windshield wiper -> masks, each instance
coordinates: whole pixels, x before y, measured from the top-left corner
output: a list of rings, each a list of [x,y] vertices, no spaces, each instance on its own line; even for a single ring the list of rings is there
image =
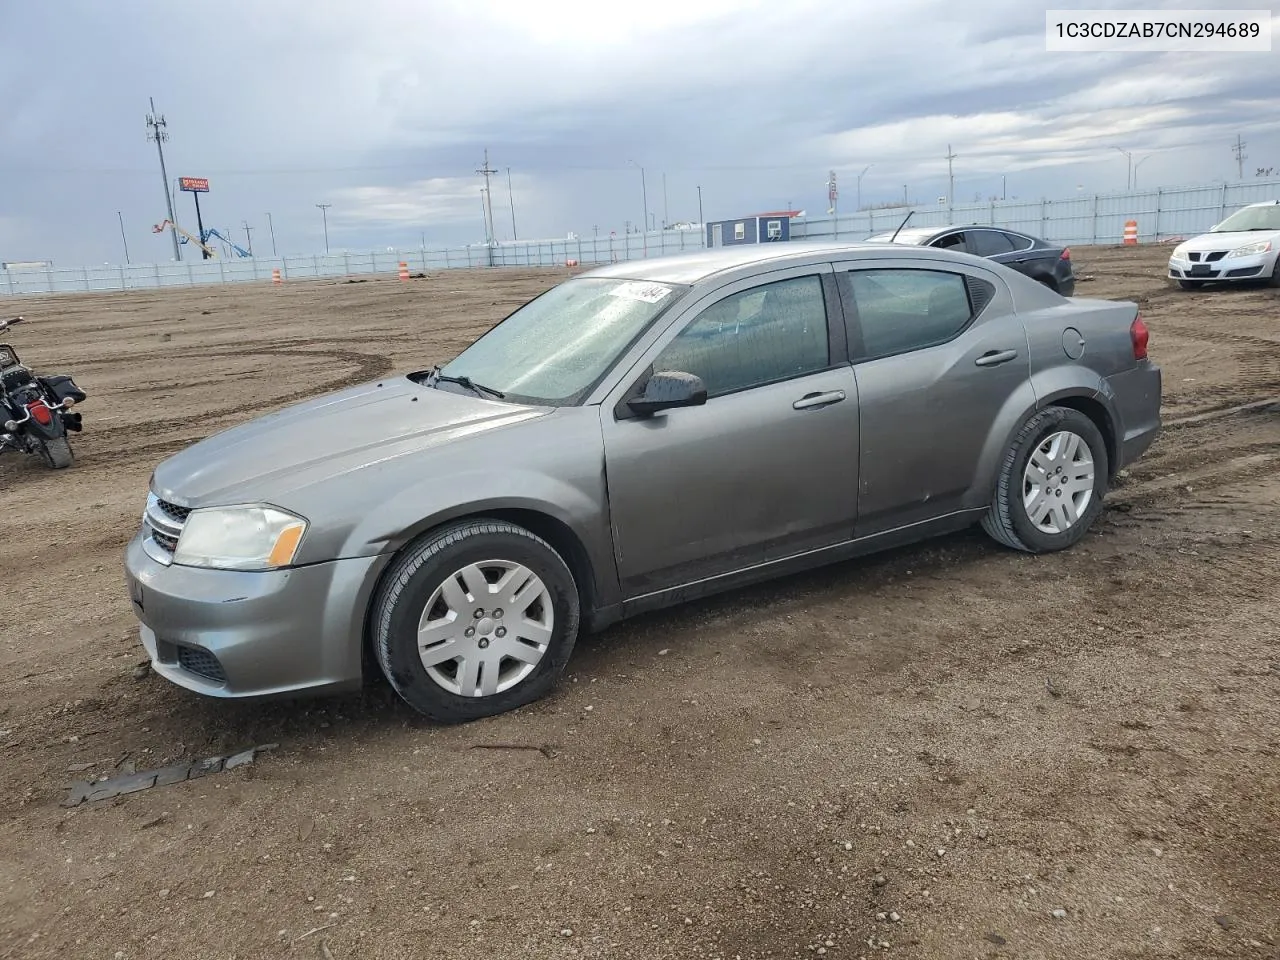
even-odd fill
[[[457,376],[443,375],[440,365],[434,365],[429,374],[429,384],[432,386],[441,381],[457,384],[478,394],[487,394],[497,399],[504,399],[506,394],[495,389],[476,383],[465,375]]]

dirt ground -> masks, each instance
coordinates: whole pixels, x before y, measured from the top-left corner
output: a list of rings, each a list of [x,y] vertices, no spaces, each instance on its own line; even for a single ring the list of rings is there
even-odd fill
[[[423,279],[247,285],[0,302],[35,321],[7,337],[40,370],[72,372],[89,393],[74,469],[56,473],[9,455],[0,465],[0,958],[701,958],[1244,958],[1280,956],[1280,405],[1229,408],[1280,396],[1280,291],[1260,288],[1181,293],[1161,279],[1167,247],[1075,249],[1080,295],[1139,299],[1166,382],[1166,429],[1155,448],[1119,482],[1095,531],[1074,551],[1035,559],[1000,549],[975,531],[645,617],[581,643],[559,694],[514,714],[454,729],[422,722],[381,686],[347,699],[257,705],[204,700],[135,669],[143,659],[120,570],[123,546],[137,528],[153,465],[195,439],[302,397],[444,359],[565,271],[452,271]],[[71,781],[218,755],[266,743],[279,744],[248,767],[72,809],[61,806]],[[546,750],[474,749],[502,744]]]

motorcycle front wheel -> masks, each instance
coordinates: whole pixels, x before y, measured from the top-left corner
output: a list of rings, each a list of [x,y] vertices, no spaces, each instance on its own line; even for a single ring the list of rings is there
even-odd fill
[[[64,436],[52,440],[40,441],[40,454],[46,465],[54,469],[63,469],[71,466],[74,458],[68,438]]]

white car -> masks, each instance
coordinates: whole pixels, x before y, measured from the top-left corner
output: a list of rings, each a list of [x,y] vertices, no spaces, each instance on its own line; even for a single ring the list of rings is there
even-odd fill
[[[1205,233],[1181,243],[1173,250],[1168,267],[1168,279],[1177,280],[1182,289],[1196,289],[1208,282],[1267,280],[1274,286],[1280,286],[1280,200],[1251,204],[1240,209]]]

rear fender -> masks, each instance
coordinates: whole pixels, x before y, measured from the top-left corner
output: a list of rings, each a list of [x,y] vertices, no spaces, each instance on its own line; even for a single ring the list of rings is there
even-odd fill
[[[1006,454],[1023,425],[1038,411],[1053,405],[1073,406],[1096,418],[1100,414],[1104,422],[1099,426],[1108,446],[1108,458],[1113,471],[1118,457],[1117,443],[1121,425],[1114,393],[1105,380],[1086,368],[1066,366],[1044,371],[1009,397],[994,422],[979,462],[979,472],[965,502],[966,507],[979,508],[989,503],[993,495]]]

